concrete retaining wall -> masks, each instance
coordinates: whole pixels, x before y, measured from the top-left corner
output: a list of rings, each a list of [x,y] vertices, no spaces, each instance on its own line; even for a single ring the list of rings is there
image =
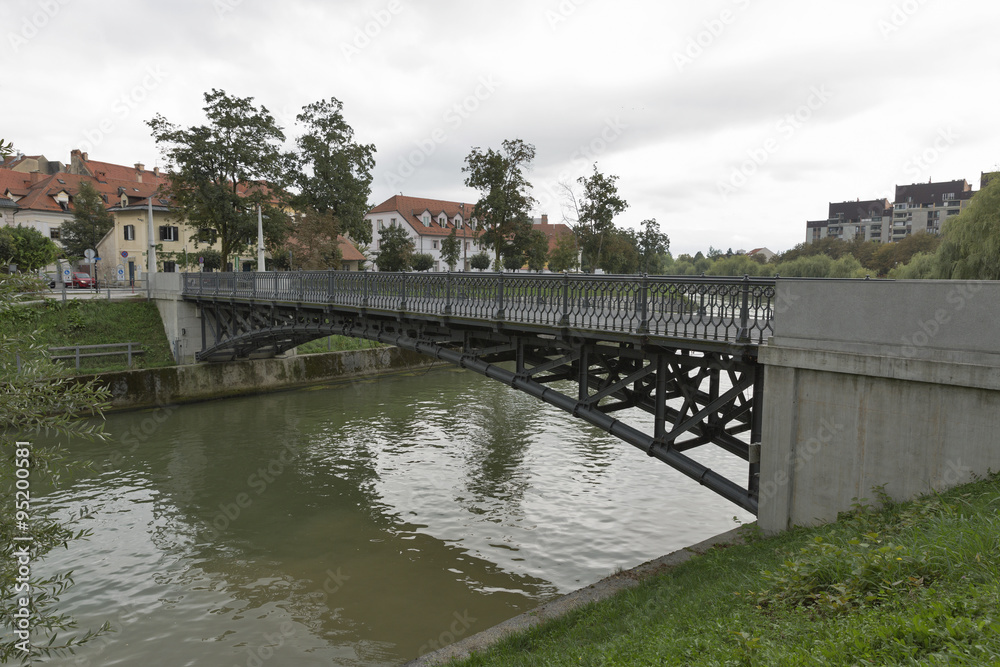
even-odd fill
[[[201,364],[108,373],[97,376],[102,383],[111,389],[113,409],[132,409],[267,392],[325,382],[346,380],[357,377],[369,377],[428,366],[436,361],[430,357],[395,347],[381,347],[366,350],[337,352],[210,364]],[[79,380],[84,381],[96,376],[82,376]]]
[[[778,286],[775,334],[758,354],[765,369],[759,524],[768,532],[834,520],[839,512],[849,510],[857,497],[875,500],[872,487],[882,487],[894,499],[906,499],[937,489],[953,487],[991,470],[1000,471],[1000,294],[999,283],[946,281],[847,282],[780,280]]]

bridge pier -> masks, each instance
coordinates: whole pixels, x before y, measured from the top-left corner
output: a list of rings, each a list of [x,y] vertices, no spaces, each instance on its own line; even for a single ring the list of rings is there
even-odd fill
[[[758,361],[764,365],[764,401],[758,523],[767,532],[831,521],[862,497],[878,504],[872,487],[881,487],[892,499],[903,500],[934,490],[943,490],[1000,469],[1000,373],[1000,284],[988,282],[932,281],[863,282],[780,280],[777,287],[774,336],[759,351]]]
[[[190,364],[196,361],[195,356],[202,347],[201,334],[203,323],[197,304],[185,301],[181,292],[183,273],[163,273],[159,272],[148,276],[150,287],[150,295],[159,310],[169,344],[175,360],[179,364]]]

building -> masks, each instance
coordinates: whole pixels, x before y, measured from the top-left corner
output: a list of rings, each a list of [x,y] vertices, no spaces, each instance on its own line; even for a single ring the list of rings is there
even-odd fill
[[[372,227],[372,250],[376,256],[379,250],[380,230],[390,226],[401,226],[414,242],[415,252],[430,254],[434,259],[433,271],[440,271],[448,268],[441,256],[441,241],[455,229],[462,245],[461,255],[456,267],[460,270],[470,271],[470,258],[484,250],[477,240],[482,232],[476,230],[477,220],[474,215],[474,204],[395,195],[368,211],[365,218]]]
[[[32,227],[60,245],[60,226],[73,218],[73,199],[79,191],[81,182],[88,181],[97,189],[108,207],[125,206],[152,196],[167,179],[157,168],[147,171],[141,163],[130,167],[89,160],[88,153],[72,150],[70,165],[47,160],[44,156],[18,156],[7,160],[0,167],[0,196],[12,200],[17,206],[12,216],[2,216],[5,225]]]
[[[557,244],[558,238],[564,234],[573,234],[573,230],[567,224],[561,223],[549,223],[547,214],[542,214],[540,218],[533,218],[533,229],[540,231],[545,234],[548,240],[548,247],[550,254]]]
[[[744,254],[750,257],[762,257],[765,262],[769,261],[777,254],[765,247],[756,248]]]
[[[933,233],[940,233],[943,222],[948,218],[959,214],[969,203],[974,193],[969,183],[965,179],[955,181],[897,186],[893,206],[891,236],[888,240],[897,241],[911,234],[922,232]]]
[[[341,270],[348,271],[360,271],[367,259],[354,245],[347,237],[340,235],[338,239],[341,256]]]
[[[847,241],[857,238],[866,241],[872,240],[882,242],[889,239],[889,232],[892,213],[892,207],[887,199],[859,200],[829,204],[827,220],[807,221],[807,243],[812,243],[827,237],[837,238]]]

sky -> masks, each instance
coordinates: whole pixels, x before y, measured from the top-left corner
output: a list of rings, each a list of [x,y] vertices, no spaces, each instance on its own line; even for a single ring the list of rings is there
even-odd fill
[[[499,149],[504,139],[521,139],[537,149],[528,174],[537,203],[532,214],[560,223],[570,213],[564,191],[597,169],[613,176],[628,207],[615,221],[628,228],[653,217],[670,237],[673,255],[717,248],[785,250],[805,240],[806,220],[826,219],[829,202],[893,197],[895,184],[966,179],[978,190],[980,173],[1000,168],[1000,4],[990,0],[723,0],[688,1],[607,0],[384,0],[332,2],[309,0],[175,0],[157,3],[113,0],[6,0],[0,7],[0,100],[0,136],[22,152],[68,163],[71,148],[81,148],[94,160],[123,164],[165,165],[145,122],[158,113],[184,128],[203,123],[204,92],[217,88],[267,107],[291,140],[299,133],[294,118],[305,104],[336,96],[358,142],[375,144],[377,152],[370,202],[375,205],[396,194],[475,203],[478,192],[465,186],[462,167],[472,147]]]

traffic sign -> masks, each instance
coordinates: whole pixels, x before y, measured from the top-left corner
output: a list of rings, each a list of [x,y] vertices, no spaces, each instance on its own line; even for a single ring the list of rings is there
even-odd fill
[[[128,257],[128,253],[126,250],[122,250],[121,253],[121,257],[126,258]]]
[[[123,265],[119,264],[116,270],[118,279],[121,280],[125,277],[124,276],[125,270]]]
[[[96,255],[96,254],[95,250],[91,249],[86,249],[84,253],[85,258],[89,260],[93,260]]]
[[[64,278],[69,279],[70,275],[71,275],[71,271],[69,268],[65,268],[62,273],[63,273]]]
[[[199,264],[204,264],[205,262],[205,260],[203,256],[201,257],[199,257]]]

